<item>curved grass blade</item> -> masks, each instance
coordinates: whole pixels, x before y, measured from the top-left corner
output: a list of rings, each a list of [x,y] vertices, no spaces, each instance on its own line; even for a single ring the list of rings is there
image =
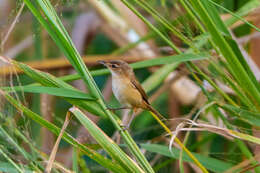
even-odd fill
[[[153,59],[142,61],[131,64],[129,65],[135,69],[147,67],[159,65],[165,65],[174,63],[178,63],[192,61],[201,60],[206,59],[210,57],[207,53],[201,53],[197,54],[187,53],[188,54],[182,53],[184,54],[170,56],[164,57],[160,57]]]
[[[65,132],[62,137],[65,141],[81,150],[83,152],[89,157],[97,162],[101,165],[110,170],[117,173],[124,172],[124,170],[119,164],[112,161],[106,158],[98,153],[92,149],[89,148],[84,145],[81,144],[67,133]],[[56,135],[59,135],[60,132],[60,128],[57,127],[51,123],[42,118],[41,116],[33,112],[29,109],[20,103],[12,97],[6,93],[0,90],[0,95],[1,95],[6,98],[6,100],[12,104],[15,107],[22,112],[27,116],[42,126],[46,128],[50,131]]]
[[[75,69],[81,76],[83,80],[87,85],[91,95],[98,99],[97,103],[102,107],[99,110],[104,112],[109,118],[117,129],[122,132],[121,134],[124,140],[128,146],[130,150],[142,167],[148,172],[154,172],[152,168],[147,160],[141,151],[128,132],[123,131],[119,124],[117,120],[110,111],[108,111],[103,99],[102,95],[84,63],[72,42],[68,34],[62,24],[54,9],[49,1],[50,0],[38,0],[34,2],[39,6],[39,11],[30,0],[24,0],[24,1],[31,11],[36,17],[39,21],[47,30],[50,34],[56,43],[61,49],[71,63]],[[41,15],[44,14],[45,18]]]
[[[15,168],[18,172],[22,173],[25,172],[21,169],[23,168],[19,168],[21,167],[17,165],[19,164],[17,164],[3,151],[1,147],[0,148],[0,152],[3,157]]]
[[[174,64],[169,64],[162,67],[158,70],[155,72],[150,76],[142,83],[142,85],[146,92],[148,92],[154,89],[160,84],[164,81],[167,76],[178,67],[179,63],[172,63]]]
[[[122,4],[123,3],[135,14],[147,25],[165,41],[169,46],[179,54],[181,54],[182,53],[180,49],[176,46],[163,34],[143,16],[142,15],[142,14],[137,11],[136,8],[135,8],[126,0],[121,0]]]
[[[79,54],[76,50],[72,42],[62,24],[55,11],[49,1],[50,0],[37,0],[36,2],[46,17],[47,23],[39,11],[37,11],[33,4],[28,0],[24,0],[24,1],[33,13],[46,28],[57,44],[62,50],[73,66],[82,77],[85,83],[87,84],[91,94],[98,99],[97,103],[98,102],[104,112],[110,119],[113,123],[116,128],[120,131],[124,139],[132,153],[134,154],[138,161],[147,172],[154,172],[147,160],[139,149],[135,142],[131,137],[128,132],[122,131],[122,129],[113,115],[107,109],[100,91],[99,90],[88,70],[82,60]],[[161,35],[168,44],[180,54],[182,52],[165,37],[160,32],[156,32]],[[153,30],[156,30],[149,22],[145,21],[151,27],[153,27]],[[143,16],[139,15],[140,19]]]
[[[260,113],[258,112],[254,112],[243,109],[239,107],[237,107],[227,104],[219,104],[220,107],[229,112],[234,114],[234,115],[239,117],[240,118],[244,121],[252,125],[256,126],[260,126]]]
[[[126,155],[114,141],[110,138],[94,123],[82,112],[78,109],[79,108],[74,107],[69,110],[77,117],[77,118],[81,123],[89,132],[95,139],[113,159],[117,161],[127,172],[144,172],[130,157]]]
[[[219,50],[227,61],[229,68],[230,66],[231,73],[239,84],[240,84],[244,91],[254,99],[255,103],[259,106],[260,100],[260,88],[252,72],[248,66],[240,52],[237,48],[237,44],[233,41],[231,42],[228,40],[232,40],[231,36],[226,27],[223,23],[218,14],[214,6],[207,1],[202,1],[198,0],[194,1],[190,1],[190,2],[195,10],[199,15],[201,20],[204,24],[211,36],[212,41],[217,45]]]
[[[260,32],[260,29],[254,25],[248,22],[248,21],[241,17],[244,13],[240,14],[242,12],[238,11],[238,14],[234,13],[233,12],[218,4],[211,0],[206,0],[209,2],[220,8],[230,14],[234,17],[232,21],[231,19],[229,22],[234,22],[233,20],[235,20],[234,18],[237,18],[237,19],[242,21],[246,24],[253,28],[259,32]],[[253,4],[255,8],[256,7],[260,5],[260,2],[258,1],[254,1],[256,0],[249,2],[250,3],[249,6],[251,7]]]
[[[28,152],[24,150],[25,149],[20,146],[19,145],[15,139],[9,135],[7,131],[0,125],[0,135],[6,138],[3,139],[7,141],[8,141],[9,144],[13,146],[15,150],[16,150],[27,160],[29,164],[28,165],[35,170],[40,171],[40,169],[38,169],[43,167],[39,164],[37,164],[36,159],[34,159],[32,155]]]
[[[134,0],[134,2],[138,4],[140,6],[150,14],[159,22],[168,29],[176,36],[182,40],[183,42],[187,44],[193,48],[195,48],[191,40],[188,38],[183,34],[174,26],[166,19],[162,16],[151,6],[144,0]]]
[[[19,173],[19,172],[12,164],[7,162],[2,162],[1,160],[0,165],[0,171],[2,172],[15,173]],[[26,169],[28,168],[24,168],[22,169],[23,173],[34,173],[34,171],[32,170]]]
[[[208,157],[195,153],[192,154],[209,170],[215,172],[221,173],[230,168],[234,165],[233,164],[212,158]],[[168,146],[161,145],[157,144],[140,144],[142,145],[140,146],[148,151],[156,153],[169,157],[177,159],[179,158],[180,150],[175,148],[173,149],[172,150],[172,154],[170,151],[168,147]],[[187,162],[193,162],[188,156],[186,153],[183,153],[183,160]]]
[[[34,93],[47,94],[62,97],[72,98],[77,99],[90,100],[94,100],[96,99],[87,94],[80,91],[64,88],[49,87],[39,86],[19,86],[21,87],[16,87],[13,91],[11,87],[10,90],[4,90],[7,92],[21,91],[25,92]]]
[[[54,87],[63,88],[80,92],[72,86],[61,80],[55,77],[50,74],[33,69],[25,64],[19,62],[13,61],[11,62],[27,75],[34,80],[40,83],[41,85],[49,87]],[[99,106],[96,101],[88,100],[80,100],[69,98],[65,98],[67,101],[74,105],[76,105],[86,110],[95,115],[104,116],[106,116]],[[12,88],[6,88],[4,89],[15,90],[20,88],[20,86],[19,86]]]
[[[58,87],[62,87],[73,88],[74,91],[75,89],[73,87],[66,83],[62,81],[58,80],[53,76],[49,74],[35,70],[31,68],[26,65],[21,63],[16,62],[13,64],[15,64],[28,75],[37,81],[42,83],[44,85],[54,85]],[[74,102],[69,99],[67,100],[73,104],[74,103],[76,104],[74,105],[79,105],[79,107],[81,103],[82,105],[82,101],[78,100],[75,100]],[[104,113],[102,112],[103,114],[101,115],[104,115]],[[90,105],[88,104],[87,104],[88,106]],[[88,109],[87,109],[88,111],[90,110]],[[90,103],[89,101],[88,103]],[[118,122],[118,119],[117,120]]]
[[[67,58],[75,69],[81,76],[83,80],[87,85],[89,89],[91,94],[95,97],[98,98],[101,93],[100,92],[95,84],[94,80],[91,76],[80,55],[76,49],[63,25],[62,24],[54,9],[49,1],[50,0],[38,0],[34,2],[39,6],[39,9],[35,8],[34,4],[29,0],[24,0],[24,1],[33,14],[35,15],[38,20],[46,29],[55,42],[66,56]]]
[[[210,56],[206,53],[193,54],[191,53],[185,53],[178,55],[174,55],[163,57],[159,57],[152,59],[142,61],[130,64],[130,66],[134,69],[139,69],[153,66],[170,64],[173,63],[179,63],[191,61],[195,61],[202,60],[210,58]],[[81,79],[81,76],[78,74],[71,74],[73,75],[68,75],[61,77],[57,78],[66,82],[70,82],[76,80]],[[110,73],[108,69],[101,69],[97,70],[93,70],[90,72],[92,76],[98,76],[105,75]]]
[[[260,145],[260,138],[259,138],[246,134],[231,130],[229,130],[229,133],[241,139],[254,143]]]

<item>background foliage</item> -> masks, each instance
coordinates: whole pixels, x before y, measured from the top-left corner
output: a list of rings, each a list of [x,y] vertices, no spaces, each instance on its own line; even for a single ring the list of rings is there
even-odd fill
[[[91,172],[250,172],[260,172],[259,161],[260,92],[259,79],[259,16],[259,0],[231,0],[183,0],[173,1],[113,0],[109,1],[81,0],[55,1],[43,0],[32,0],[14,1],[0,0],[0,23],[1,37],[0,72],[1,78],[0,101],[0,171],[9,172]],[[130,63],[143,87],[148,94],[153,106],[167,119],[161,122],[148,111],[141,111],[134,120],[129,130],[123,130],[120,124],[127,122],[129,111],[109,112],[108,107],[120,107],[111,91],[111,78],[108,71],[98,64],[96,60],[110,60],[113,59],[122,59]]]

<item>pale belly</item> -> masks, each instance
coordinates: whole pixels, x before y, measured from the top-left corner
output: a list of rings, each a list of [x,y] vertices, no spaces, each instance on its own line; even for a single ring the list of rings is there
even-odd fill
[[[124,80],[117,78],[112,78],[112,89],[115,96],[120,103],[125,106],[130,107],[141,107],[142,101],[142,97],[140,93],[134,87],[129,80]]]

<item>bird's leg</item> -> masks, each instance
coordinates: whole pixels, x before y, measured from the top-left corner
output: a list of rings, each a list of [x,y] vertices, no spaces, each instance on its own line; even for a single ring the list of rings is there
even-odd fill
[[[123,125],[121,125],[123,128],[123,130],[128,130],[131,124],[131,123],[136,116],[137,112],[137,108],[133,108],[132,114],[129,116],[131,116],[126,125],[121,124]],[[130,111],[129,115],[131,113]]]

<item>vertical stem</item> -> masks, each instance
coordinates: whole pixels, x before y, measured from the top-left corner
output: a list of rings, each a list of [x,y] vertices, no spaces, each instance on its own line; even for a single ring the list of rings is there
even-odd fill
[[[154,171],[149,163],[135,142],[127,131],[122,129],[120,125],[119,126],[121,120],[119,119],[115,119],[114,117],[103,102],[102,100],[98,100],[98,102],[101,106],[104,112],[110,117],[112,122],[119,131],[129,148],[130,150],[136,158],[140,164],[143,169],[148,173],[150,173],[154,172]]]

